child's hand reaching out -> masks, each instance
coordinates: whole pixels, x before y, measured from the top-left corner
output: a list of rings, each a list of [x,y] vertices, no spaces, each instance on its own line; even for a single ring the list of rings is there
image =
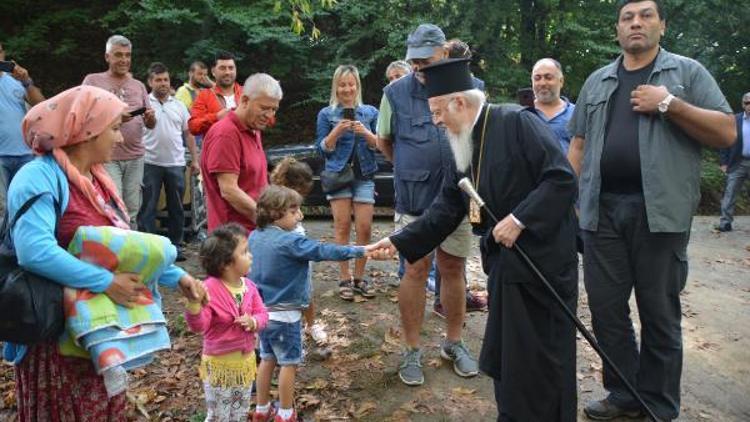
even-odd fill
[[[255,331],[257,327],[257,323],[255,319],[251,316],[247,314],[243,314],[242,316],[235,318],[235,322],[241,325],[246,331],[251,332]]]

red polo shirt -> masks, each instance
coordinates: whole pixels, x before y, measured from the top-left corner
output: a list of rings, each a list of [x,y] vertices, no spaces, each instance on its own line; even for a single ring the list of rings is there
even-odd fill
[[[233,111],[210,127],[203,141],[200,166],[203,177],[203,182],[207,207],[208,227],[209,233],[217,227],[228,222],[237,222],[251,231],[255,228],[255,223],[237,211],[225,200],[221,196],[217,178],[218,173],[229,173],[238,175],[238,187],[256,201],[267,184],[267,164],[265,154],[263,150],[260,131],[247,129]]]

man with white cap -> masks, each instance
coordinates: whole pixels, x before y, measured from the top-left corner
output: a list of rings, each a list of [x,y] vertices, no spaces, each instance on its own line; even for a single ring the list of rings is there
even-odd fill
[[[427,93],[421,68],[447,57],[446,39],[442,30],[433,24],[422,24],[407,38],[407,59],[414,71],[388,85],[384,90],[378,122],[378,148],[394,163],[395,219],[397,228],[404,227],[428,209],[439,192],[444,175],[450,172],[453,159],[444,132],[433,124],[427,100]],[[470,377],[478,374],[478,365],[461,338],[465,312],[464,285],[465,258],[471,254],[472,233],[468,220],[463,220],[436,249],[437,266],[442,278],[442,302],[447,314],[446,338],[440,347],[441,357],[452,361],[454,370],[459,376]],[[399,305],[406,349],[398,376],[406,385],[421,385],[424,381],[421,359],[420,332],[424,316],[426,282],[432,261],[433,248],[424,256],[407,264],[399,288]]]

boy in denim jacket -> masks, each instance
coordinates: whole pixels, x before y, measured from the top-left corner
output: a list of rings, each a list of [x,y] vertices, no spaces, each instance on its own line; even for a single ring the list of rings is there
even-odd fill
[[[302,349],[301,328],[301,312],[309,305],[311,288],[309,280],[310,261],[339,261],[363,257],[373,246],[344,246],[322,243],[308,238],[293,231],[303,217],[300,208],[303,199],[296,191],[282,186],[270,185],[258,199],[257,228],[249,237],[248,244],[254,258],[250,276],[256,283],[261,292],[268,310],[269,320],[266,329],[260,333],[260,353],[261,361],[257,376],[257,405],[253,418],[254,422],[276,421],[280,422],[297,420],[293,405],[294,381],[297,367],[301,362]],[[271,407],[269,394],[271,378],[277,364],[281,367],[279,375],[279,391],[280,407],[276,413]]]

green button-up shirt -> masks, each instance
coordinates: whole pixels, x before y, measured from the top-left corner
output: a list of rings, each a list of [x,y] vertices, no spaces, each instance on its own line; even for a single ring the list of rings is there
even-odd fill
[[[638,132],[643,189],[650,232],[687,232],[700,198],[701,144],[683,131],[666,117],[658,114],[640,114]],[[598,229],[601,180],[600,162],[605,141],[608,118],[618,118],[610,115],[610,101],[618,86],[617,70],[622,60],[622,55],[616,61],[590,74],[581,91],[573,117],[569,122],[568,129],[572,136],[579,136],[585,139],[583,160],[579,183],[580,197],[580,225],[582,229],[594,231]],[[731,108],[710,73],[697,61],[660,49],[647,84],[666,87],[671,94],[697,107],[731,113]]]

